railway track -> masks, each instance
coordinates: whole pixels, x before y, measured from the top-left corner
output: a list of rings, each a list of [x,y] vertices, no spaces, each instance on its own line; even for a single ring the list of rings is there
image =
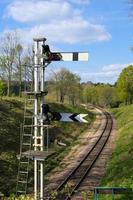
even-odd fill
[[[58,187],[56,190],[57,194],[58,194],[57,197],[58,200],[69,200],[75,193],[78,189],[85,178],[89,173],[94,166],[94,165],[99,157],[107,142],[111,133],[113,125],[113,121],[111,115],[107,112],[104,111],[104,115],[106,119],[106,122],[102,130],[100,135],[96,141],[91,148],[79,163],[77,167],[72,170],[70,174],[66,177]]]

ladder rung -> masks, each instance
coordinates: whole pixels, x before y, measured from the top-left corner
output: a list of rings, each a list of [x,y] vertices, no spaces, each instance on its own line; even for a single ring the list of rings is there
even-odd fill
[[[42,136],[33,136],[33,139],[42,139]]]
[[[47,95],[48,93],[48,91],[40,91],[36,92],[32,91],[34,92],[25,92],[25,94],[30,95],[35,95],[36,97],[36,95],[40,96],[43,95]]]
[[[33,144],[34,147],[42,147],[42,145],[40,144]]]
[[[31,134],[23,134],[23,136],[30,137],[34,136]]]
[[[19,171],[19,173],[24,174],[28,174],[28,172],[26,171]]]
[[[30,162],[26,162],[22,161],[19,163],[24,164],[28,164]]]
[[[25,118],[30,118],[30,119],[35,117],[33,116],[25,116]]]
[[[21,190],[17,191],[17,193],[26,193],[26,191],[22,191]]]
[[[28,146],[32,145],[30,144],[32,143],[23,143],[23,145]]]
[[[29,128],[32,127],[48,127],[50,125],[25,125],[23,126],[28,128],[29,126]]]
[[[18,181],[18,183],[25,183],[26,185],[27,181]]]

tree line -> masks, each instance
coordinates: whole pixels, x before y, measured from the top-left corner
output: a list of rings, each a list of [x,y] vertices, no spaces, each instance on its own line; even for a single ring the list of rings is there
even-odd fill
[[[75,105],[81,103],[89,103],[102,106],[118,107],[120,103],[129,104],[133,104],[133,66],[131,65],[124,69],[123,69],[116,82],[114,85],[109,84],[99,83],[95,84],[88,81],[87,83],[80,83],[81,80],[79,75],[73,73],[67,69],[62,68],[58,71],[51,71],[51,75],[47,81],[46,84],[49,93],[48,98],[53,101],[56,101],[62,103],[66,102]],[[23,46],[20,42],[20,38],[18,36],[16,32],[8,32],[0,39],[1,43],[0,44],[0,95],[6,95],[8,96],[13,95],[17,95],[21,96],[22,90],[28,90],[33,84],[33,56],[32,47],[27,48],[27,51],[25,51]]]
[[[108,107],[117,107],[121,104],[125,104],[125,105],[133,103],[133,66],[131,65],[123,69],[118,78],[118,79],[114,85],[100,83],[98,84],[84,84],[83,89],[83,98],[84,102],[88,102],[93,104]]]
[[[27,77],[26,70],[26,66],[31,66],[32,62],[32,53],[30,48],[27,49],[27,52],[24,52],[24,50],[23,46],[20,42],[20,38],[18,36],[17,32],[13,31],[15,32],[6,32],[0,39],[0,94],[9,96],[13,94],[14,93],[13,88],[17,87],[18,92],[16,92],[17,94],[21,96],[21,91],[22,91],[24,76],[25,78]]]
[[[63,103],[65,102],[73,104],[73,105],[81,103],[89,103],[105,107],[117,107],[121,104],[132,104],[133,102],[133,66],[131,65],[123,69],[118,78],[118,79],[114,85],[102,83],[97,83],[95,84],[91,82],[84,83],[80,83],[80,77],[77,75],[64,68],[60,69],[58,72],[54,72],[49,80],[49,85],[48,85],[52,99],[53,100]]]

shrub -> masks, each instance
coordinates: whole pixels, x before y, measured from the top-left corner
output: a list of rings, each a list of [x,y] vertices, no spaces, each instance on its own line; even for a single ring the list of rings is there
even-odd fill
[[[2,96],[6,95],[7,91],[7,86],[5,82],[1,80],[0,81],[0,96]]]

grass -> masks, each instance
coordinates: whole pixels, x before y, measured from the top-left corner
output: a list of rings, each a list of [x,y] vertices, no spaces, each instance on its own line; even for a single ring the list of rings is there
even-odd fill
[[[17,168],[17,160],[16,155],[19,151],[19,147],[20,141],[19,142],[20,131],[19,126],[20,128],[20,122],[22,122],[23,116],[23,105],[22,101],[14,99],[8,99],[2,98],[0,102],[0,192],[6,194],[11,192],[14,187],[15,189],[16,182],[15,184]]]
[[[122,187],[133,188],[133,159],[132,161],[133,155],[133,105],[128,105],[130,106],[125,106],[115,109],[110,109],[113,114],[116,120],[117,124],[117,135],[116,146],[114,150],[110,160],[108,164],[106,176],[103,180],[101,185],[104,186],[118,187]],[[127,195],[125,196],[119,196],[115,195],[118,197],[114,199],[129,200],[133,200],[133,195],[132,197]],[[104,195],[104,199],[111,199],[109,197],[105,198],[105,196]]]
[[[4,193],[7,196],[15,192],[17,172],[18,168],[18,161],[16,156],[19,152],[20,140],[20,123],[22,123],[23,119],[24,102],[23,99],[17,98],[2,98],[0,102],[0,140],[1,138],[0,147],[0,192]],[[50,108],[52,111],[65,112],[88,113],[89,115],[87,118],[88,122],[87,124],[77,123],[69,123],[53,122],[55,127],[49,130],[49,134],[50,146],[54,148],[54,140],[56,139],[68,145],[64,148],[58,147],[56,145],[56,154],[52,157],[47,160],[45,164],[45,175],[57,166],[59,165],[62,159],[68,152],[75,143],[78,137],[88,126],[95,118],[94,114],[91,113],[79,106],[75,107],[69,105],[50,103]],[[30,166],[31,170],[30,174],[32,174],[33,168]],[[33,181],[31,178],[31,183]],[[12,198],[13,200],[13,195]]]

